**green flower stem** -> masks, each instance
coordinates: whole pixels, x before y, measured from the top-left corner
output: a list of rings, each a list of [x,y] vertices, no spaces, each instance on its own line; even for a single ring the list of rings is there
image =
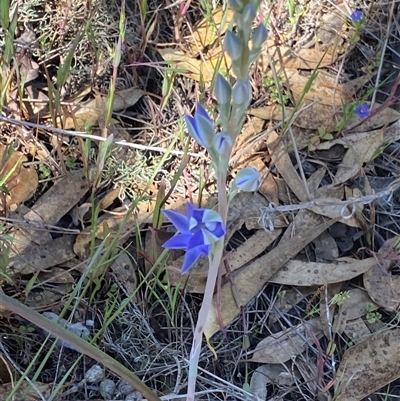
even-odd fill
[[[0,292],[1,307],[14,313],[20,316],[51,334],[63,340],[68,343],[73,344],[78,351],[92,358],[109,369],[118,377],[126,381],[142,394],[148,401],[161,401],[159,397],[148,387],[140,380],[140,378],[114,359],[96,347],[54,322],[50,320],[16,300]]]
[[[219,270],[223,257],[225,241],[225,237],[223,237],[215,243],[212,255],[210,257],[210,264],[202,305],[199,314],[195,329],[190,357],[188,384],[188,388],[186,401],[194,401],[199,358],[202,344],[204,326],[206,322],[209,311],[212,305],[213,295],[217,280]],[[228,203],[226,188],[226,171],[220,171],[218,174],[218,210],[225,225],[227,221]]]

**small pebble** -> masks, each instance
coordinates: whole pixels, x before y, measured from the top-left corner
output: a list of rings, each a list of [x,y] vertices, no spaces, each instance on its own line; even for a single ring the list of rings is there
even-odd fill
[[[93,365],[85,374],[85,380],[89,383],[96,383],[100,381],[104,378],[104,369],[99,365]]]
[[[127,395],[126,394],[125,401],[147,401],[145,398],[144,400],[142,395],[139,391],[135,391],[131,393]]]
[[[113,380],[109,379],[105,379],[100,382],[99,389],[102,396],[105,400],[109,400],[113,398],[116,389],[116,385]]]
[[[122,397],[126,396],[131,393],[135,392],[135,388],[132,385],[125,381],[120,381],[117,387],[117,390]]]

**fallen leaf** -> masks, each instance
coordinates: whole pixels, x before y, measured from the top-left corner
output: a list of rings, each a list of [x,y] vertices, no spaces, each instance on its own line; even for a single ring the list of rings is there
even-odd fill
[[[128,296],[132,294],[136,291],[137,287],[137,277],[135,267],[132,260],[126,251],[119,253],[117,257],[112,263],[110,267],[114,273],[117,281],[125,290]]]
[[[294,167],[292,163],[286,148],[283,142],[281,137],[275,132],[277,131],[272,131],[267,139],[267,144],[269,152],[271,156],[271,160],[277,169],[284,179],[286,183],[300,201],[304,202],[308,200],[308,197],[304,182],[301,179]]]
[[[236,249],[226,255],[226,261],[231,272],[235,271],[249,262],[259,255],[274,241],[279,237],[282,231],[278,229],[270,233],[263,230],[259,230]],[[174,286],[179,286],[189,293],[204,293],[209,267],[207,258],[200,260],[193,270],[192,268],[189,275],[182,275],[181,271],[181,267],[183,263],[183,255],[167,267],[168,274],[164,282]],[[222,275],[227,274],[223,264],[222,269]]]
[[[308,346],[314,344],[315,340],[321,338],[323,335],[322,326],[319,318],[315,318],[309,321],[305,321],[298,325],[270,335],[258,343],[250,361],[252,362],[278,364],[283,363],[294,358],[308,349]]]
[[[20,253],[17,247],[17,244],[14,243],[10,253],[9,263],[6,269],[7,274],[12,277],[16,275],[25,275],[38,272],[38,271],[47,269],[74,258],[75,256],[72,247],[75,236],[69,235],[65,235],[43,245],[39,245],[33,244],[27,247]]]
[[[220,320],[225,327],[239,314],[241,305],[245,305],[260,292],[265,284],[273,275],[277,273],[282,266],[295,256],[309,243],[333,224],[336,220],[331,220],[320,224],[319,223],[303,226],[299,232],[294,231],[291,224],[286,231],[294,234],[286,238],[286,240],[281,239],[280,243],[268,253],[246,265],[244,268],[237,270],[231,274],[232,283],[241,290],[234,295],[231,288],[231,282],[224,284],[221,288],[219,293],[220,303],[224,307],[218,310],[218,303],[215,295],[204,326],[204,332],[207,339],[220,330]]]
[[[335,183],[343,183],[357,175],[364,166],[365,164],[370,163],[377,154],[376,152],[380,150],[384,144],[384,133],[382,129],[370,132],[362,140],[352,144],[347,151],[339,167],[335,176]]]
[[[365,319],[359,318],[346,323],[346,326],[344,327],[343,332],[349,339],[353,344],[356,344],[366,339],[366,338],[370,337],[371,333],[371,331],[368,327],[364,320]]]
[[[347,331],[349,324],[354,328],[348,330],[351,334],[349,338],[352,339],[356,335],[354,332],[355,328],[362,329],[358,324],[353,326],[353,322],[357,321],[368,313],[378,309],[378,305],[374,303],[365,290],[357,288],[349,290],[349,297],[340,305],[338,313],[334,317],[333,329],[335,333],[340,334]],[[367,333],[370,333],[369,329]],[[357,338],[361,338],[359,335]]]
[[[336,377],[335,394],[334,398],[349,401],[360,401],[372,393],[390,383],[400,377],[400,329],[395,329],[374,333],[368,338],[360,342],[347,350],[344,354],[337,372]]]
[[[184,38],[187,40],[190,47],[190,52],[193,56],[197,56],[199,53],[203,53],[207,51],[206,47],[213,44],[227,29],[233,18],[234,12],[232,9],[228,8],[225,10],[218,8],[212,12],[210,16],[202,19],[195,24],[192,34]]]
[[[338,283],[349,280],[362,274],[369,270],[376,262],[374,258],[369,258],[360,260],[349,258],[340,258],[331,263],[325,263],[311,262],[296,260],[290,260],[280,269],[278,273],[271,277],[269,281],[277,284],[303,286],[320,286],[326,284]]]
[[[292,47],[282,46],[276,46],[275,41],[273,40],[267,40],[265,47],[267,48],[275,64],[280,67],[287,69],[296,70],[300,69],[303,70],[312,70],[325,67],[331,64],[335,61],[335,56],[328,51],[322,51],[316,48],[306,49],[293,49]],[[263,72],[269,71],[269,62],[264,51],[262,51],[259,59],[256,64],[260,63]]]
[[[81,103],[64,106],[64,116],[57,119],[57,125],[66,129],[70,129],[74,128],[78,130],[83,130],[88,123],[91,126],[99,125],[99,122],[103,122],[104,117],[107,105],[107,96],[98,94],[94,98]],[[130,88],[115,92],[112,110],[115,112],[122,111],[134,105],[145,93],[144,91],[136,88]]]
[[[364,286],[373,301],[380,306],[390,311],[397,311],[400,304],[400,293],[398,292],[397,281],[392,277],[391,270],[395,263],[398,257],[398,251],[393,247],[397,238],[393,238],[386,241],[378,251],[375,260],[375,264],[364,275]]]
[[[187,77],[197,81],[210,82],[215,74],[215,71],[221,61],[220,69],[230,72],[231,59],[227,54],[223,54],[221,47],[217,46],[213,51],[211,56],[204,55],[199,60],[191,54],[182,50],[173,48],[159,48],[158,51],[165,61],[167,61],[176,72]],[[312,70],[318,67],[320,68],[332,64],[335,57],[328,53],[314,49],[300,49],[296,51],[291,48],[282,46],[276,47],[274,41],[267,41],[257,61],[257,67],[261,70],[264,76],[270,69],[269,64],[269,59],[266,53],[267,47],[274,62],[278,65],[282,65],[288,69],[308,69]],[[300,85],[307,81],[299,78],[293,89],[300,94]],[[333,89],[329,94],[332,95]]]
[[[89,183],[85,178],[85,174],[83,170],[75,170],[68,173],[68,175],[56,181],[54,185],[41,197],[35,202],[35,204],[27,214],[25,214],[24,219],[32,221],[39,220],[41,223],[43,221],[53,226],[77,204],[89,189]]]
[[[26,162],[27,159],[22,152],[14,151],[7,146],[0,144],[0,170],[0,182],[4,182],[4,185],[7,192],[6,201],[7,205],[9,206],[22,203],[31,198],[35,193],[38,186],[38,176],[35,169],[30,167],[28,168],[23,167],[22,163]]]
[[[52,287],[40,288],[36,288],[35,291],[30,291],[26,297],[24,301],[24,305],[34,308],[35,310],[42,309],[47,309],[52,308],[64,298],[70,295],[74,285],[73,283],[61,283],[56,286]]]
[[[197,81],[211,82],[211,81],[215,74],[215,71],[220,61],[221,56],[215,57],[211,59],[203,60],[205,59],[197,59],[193,57],[180,49],[164,48],[157,50],[166,62],[168,62],[175,71],[177,73]],[[227,54],[222,61],[220,68],[225,69],[227,72],[230,64]]]

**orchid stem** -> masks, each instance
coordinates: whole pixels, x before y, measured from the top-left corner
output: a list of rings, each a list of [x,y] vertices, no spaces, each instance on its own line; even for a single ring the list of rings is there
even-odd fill
[[[219,270],[223,257],[225,236],[215,243],[214,252],[210,259],[210,265],[202,305],[198,317],[195,329],[190,357],[188,384],[188,389],[186,401],[194,401],[196,381],[197,377],[198,365],[202,343],[204,327],[212,304],[213,296]],[[226,224],[227,216],[227,207],[228,201],[226,189],[226,171],[218,172],[218,210],[225,225]]]

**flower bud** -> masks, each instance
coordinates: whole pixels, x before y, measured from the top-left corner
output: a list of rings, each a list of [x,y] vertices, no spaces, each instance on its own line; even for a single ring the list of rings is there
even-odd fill
[[[224,43],[225,49],[233,61],[239,60],[241,56],[242,50],[242,46],[241,39],[235,34],[231,31],[227,31],[225,36],[225,40]]]
[[[255,7],[253,3],[249,2],[244,8],[241,14],[242,14],[242,24],[246,25],[251,29],[252,24],[257,14],[256,8]]]
[[[220,155],[224,155],[228,157],[229,157],[232,149],[233,143],[231,137],[225,132],[220,132],[215,135],[214,140],[214,148],[218,153]]]
[[[238,105],[245,105],[246,108],[250,103],[251,101],[252,92],[251,94],[251,86],[248,78],[244,81],[237,81],[233,87],[232,92],[232,98],[234,103]]]
[[[220,74],[218,74],[215,81],[214,91],[219,105],[223,105],[228,104],[231,102],[231,94],[232,90],[230,85],[228,81]]]
[[[194,117],[188,116],[185,117],[187,126],[189,133],[199,144],[207,149],[211,147],[212,145],[215,132],[214,124],[206,111],[201,105],[202,104],[197,104],[197,108]]]
[[[245,3],[243,0],[229,0],[229,7],[235,11],[236,11],[240,12],[243,8]]]
[[[264,44],[268,37],[268,31],[264,24],[260,23],[253,31],[252,34],[252,38],[253,48],[257,48],[257,49],[261,48],[263,44]]]
[[[234,182],[234,186],[241,190],[251,192],[256,190],[260,184],[260,176],[258,170],[252,167],[246,167],[239,171],[236,176]]]

